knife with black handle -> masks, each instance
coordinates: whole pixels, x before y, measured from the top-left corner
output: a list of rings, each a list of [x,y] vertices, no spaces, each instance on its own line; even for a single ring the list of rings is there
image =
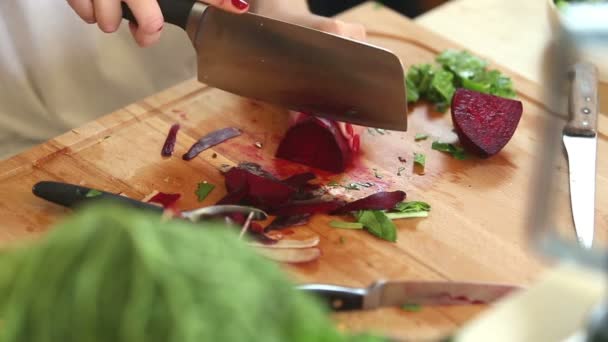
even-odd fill
[[[34,185],[32,191],[36,196],[59,205],[71,208],[75,208],[101,201],[107,202],[111,202],[137,209],[140,209],[160,214],[163,214],[163,208],[155,205],[135,200],[127,197],[99,190],[77,185],[51,181],[43,181]]]
[[[403,79],[404,69],[400,59],[392,52],[380,47],[252,13],[235,14],[192,0],[157,0],[165,21],[184,29],[197,53],[198,80],[206,85],[245,97],[281,106],[293,110],[338,121],[343,121],[365,126],[403,131],[407,131],[407,114],[406,87]],[[122,6],[122,17],[136,24],[138,19],[123,1]]]

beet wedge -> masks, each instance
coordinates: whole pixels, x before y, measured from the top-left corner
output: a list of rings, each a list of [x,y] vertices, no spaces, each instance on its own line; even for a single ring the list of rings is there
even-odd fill
[[[521,118],[523,110],[522,102],[477,92],[462,88],[457,90],[453,98],[451,110],[455,129],[464,148],[470,152],[483,158],[487,158],[496,154],[503,149],[513,136]]]
[[[276,153],[276,157],[335,173],[341,173],[350,165],[353,156],[353,152],[350,141],[344,135],[336,122],[303,114],[299,114],[293,125],[289,128],[281,142]],[[357,149],[359,143],[357,139]]]

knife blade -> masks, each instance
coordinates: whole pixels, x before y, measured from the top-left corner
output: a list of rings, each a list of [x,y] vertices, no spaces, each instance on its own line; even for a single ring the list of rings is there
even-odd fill
[[[355,288],[324,284],[305,284],[296,287],[299,289],[319,297],[334,311],[366,310],[384,307],[398,307],[409,304],[414,305],[427,305],[431,306],[450,305],[489,304],[521,288],[516,286],[500,284],[464,282],[434,281],[399,281],[393,282],[379,281],[366,288]]]
[[[343,121],[361,125],[403,131],[407,129],[407,106],[403,67],[398,57],[389,50],[324,32],[276,20],[252,13],[232,14],[193,0],[158,0],[166,22],[179,26],[186,31],[197,53],[198,69],[198,81],[235,94],[282,106],[286,108],[339,121]],[[127,5],[123,3],[123,18],[136,22]]]
[[[570,112],[570,119],[563,130],[563,140],[568,160],[570,195],[572,213],[575,229],[580,245],[586,248],[592,247],[594,237],[595,215],[595,190],[596,168],[598,98],[597,91],[598,76],[596,67],[591,64],[584,62],[575,64],[571,73]]]

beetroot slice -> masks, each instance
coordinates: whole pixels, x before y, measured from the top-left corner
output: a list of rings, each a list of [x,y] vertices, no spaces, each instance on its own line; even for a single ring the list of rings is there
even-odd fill
[[[241,130],[234,128],[225,128],[210,133],[199,140],[191,147],[187,153],[183,155],[183,160],[189,160],[193,159],[197,156],[202,152],[214,146],[224,142],[237,136],[241,135]]]
[[[347,204],[331,213],[334,214],[344,214],[350,212],[364,210],[389,210],[394,209],[396,205],[404,200],[406,196],[406,193],[402,191],[395,191],[393,192],[380,192]]]
[[[335,200],[336,201],[296,201],[277,208],[271,211],[271,214],[278,216],[288,216],[297,215],[314,214],[329,213],[334,211],[344,206],[344,202]]]
[[[276,157],[288,160],[335,173],[343,172],[352,160],[353,154],[350,147],[349,141],[344,136],[336,122],[311,116],[300,114],[300,117],[295,121],[294,125],[289,128],[281,142],[276,153]]]
[[[451,111],[455,129],[464,148],[470,152],[484,158],[494,155],[500,151],[510,140],[515,132],[521,118],[523,110],[522,102],[514,100],[481,93],[466,89],[458,89],[453,97]]]
[[[231,168],[225,175],[226,188],[229,194],[225,198],[220,201],[220,204],[235,204],[243,202],[261,209],[273,208],[283,204],[289,201],[295,192],[293,188],[281,182],[266,178],[252,173],[246,170],[238,168]]]
[[[177,138],[177,134],[180,129],[180,125],[176,123],[176,124],[172,125],[170,129],[162,149],[161,154],[161,155],[165,157],[169,157],[173,154]]]
[[[159,192],[154,196],[147,201],[150,203],[156,203],[162,205],[164,209],[175,209],[176,202],[181,198],[181,194],[172,194]]]

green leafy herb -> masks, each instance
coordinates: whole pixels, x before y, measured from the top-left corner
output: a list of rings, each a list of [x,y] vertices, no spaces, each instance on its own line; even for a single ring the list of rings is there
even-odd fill
[[[370,187],[374,186],[374,183],[368,182],[358,182],[360,183],[356,183],[359,185],[366,188],[370,188]]]
[[[487,67],[487,62],[465,51],[458,51],[450,49],[442,52],[441,54],[437,56],[436,61],[440,64],[447,70],[449,70],[462,79],[471,78],[483,71]]]
[[[376,236],[382,239],[392,242],[396,242],[397,234],[396,227],[383,211],[367,210],[369,211],[359,211],[356,215],[357,221],[361,223],[365,227],[367,231]]]
[[[337,187],[341,185],[337,182],[335,181],[331,181],[326,185],[329,187]]]
[[[372,128],[368,127],[367,130],[370,135],[374,136],[376,135],[376,131]]]
[[[429,91],[427,95],[428,100],[435,104],[435,109],[439,112],[445,112],[451,103],[454,92],[455,94],[454,78],[453,74],[447,71],[441,69],[436,71],[431,83]]]
[[[354,222],[338,221],[334,220],[329,223],[330,226],[334,228],[345,229],[363,229],[363,224],[358,222]]]
[[[415,141],[420,141],[425,140],[429,137],[428,134],[421,133],[417,133],[415,136]]]
[[[417,102],[420,98],[420,94],[416,84],[412,79],[406,76],[405,78],[406,90],[407,98],[407,102]]]
[[[195,192],[198,198],[199,203],[200,202],[204,201],[209,194],[214,190],[215,186],[213,184],[207,183],[206,181],[198,184],[197,190]]]
[[[455,159],[461,160],[465,160],[466,159],[466,155],[464,150],[462,147],[458,147],[452,144],[435,141],[435,142],[432,143],[432,149],[435,150],[448,153],[452,155]]]
[[[93,189],[92,189],[88,191],[85,196],[87,198],[92,198],[100,196],[103,194],[101,191]]]
[[[449,72],[440,68],[435,68],[430,64],[413,65],[408,71],[406,78],[406,82],[408,102],[414,102],[420,99],[425,99],[437,105],[439,111],[444,111],[451,102],[455,89],[453,82],[453,75]]]
[[[381,179],[384,177],[379,173],[377,169],[373,169],[374,175],[376,178]]]
[[[395,210],[399,212],[419,212],[423,211],[428,212],[430,211],[431,207],[428,203],[420,201],[412,201],[408,202],[402,202],[396,205]]]
[[[422,310],[422,306],[418,304],[405,304],[401,306],[401,309],[408,312],[418,312]]]
[[[386,213],[386,215],[389,219],[394,220],[406,219],[415,218],[424,218],[429,216],[429,212],[420,211],[422,212],[407,212],[403,213],[399,212],[392,212]]]
[[[414,163],[422,167],[423,168],[425,167],[425,163],[426,159],[425,155],[420,153],[414,153]]]
[[[393,220],[398,219],[415,218],[428,217],[431,208],[429,204],[425,202],[417,201],[412,201],[410,202],[404,202],[400,203],[395,207],[394,212],[387,213],[387,217]]]
[[[350,190],[360,190],[360,188],[358,184],[356,183],[351,183],[344,186],[345,189]]]
[[[422,99],[426,100],[434,104],[437,111],[444,112],[449,107],[456,88],[462,87],[481,92],[503,97],[512,98],[516,96],[511,79],[496,70],[487,70],[488,63],[466,51],[446,50],[437,56],[436,61],[439,65],[435,66],[431,64],[421,64],[410,66],[405,78],[408,102],[415,102]]]

